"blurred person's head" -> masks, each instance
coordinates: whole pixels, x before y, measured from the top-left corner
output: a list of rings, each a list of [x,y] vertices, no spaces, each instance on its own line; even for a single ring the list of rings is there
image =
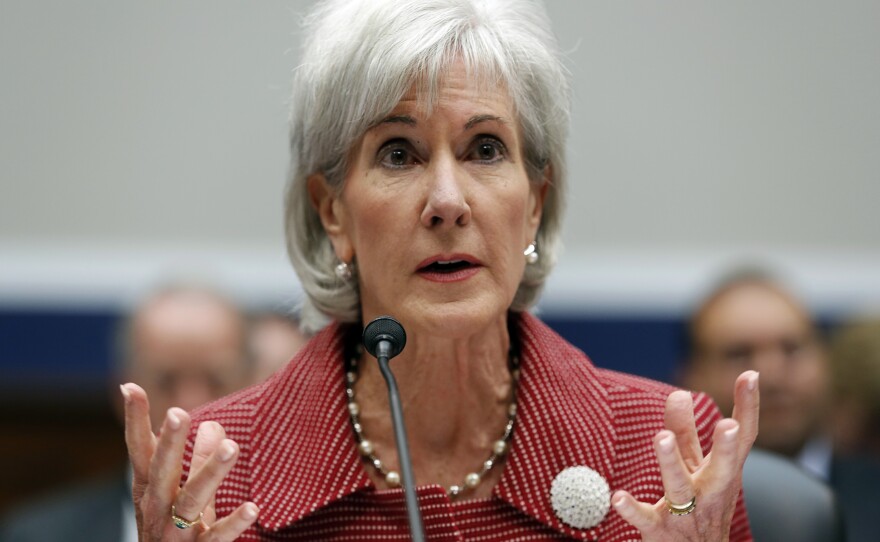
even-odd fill
[[[757,370],[760,374],[760,429],[756,445],[788,456],[796,455],[810,438],[820,433],[828,395],[828,368],[814,323],[805,307],[769,275],[759,271],[745,270],[729,276],[710,292],[694,312],[688,327],[689,351],[682,376],[684,386],[709,393],[727,417],[732,414],[734,382],[739,374],[746,370]]]
[[[120,379],[137,383],[149,394],[152,428],[158,429],[168,408],[175,406],[188,410],[225,395],[250,383],[251,365],[247,352],[247,328],[245,318],[235,304],[218,292],[206,286],[189,284],[175,284],[161,288],[146,298],[127,319],[120,330],[118,370]]]
[[[830,354],[833,386],[832,429],[836,448],[843,454],[880,456],[880,318],[858,320],[841,327],[835,334],[831,344]]]
[[[249,330],[249,346],[254,368],[252,376],[254,383],[262,382],[290,361],[299,350],[308,341],[308,337],[301,331],[299,322],[295,317],[273,312],[255,314],[251,319]]]

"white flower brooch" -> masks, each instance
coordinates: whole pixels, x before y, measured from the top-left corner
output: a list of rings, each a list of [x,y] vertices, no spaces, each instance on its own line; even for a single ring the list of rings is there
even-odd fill
[[[608,512],[610,508],[610,489],[606,480],[597,471],[585,466],[576,466],[565,469],[555,477],[550,490],[551,503],[554,511],[561,521],[573,527],[580,529],[585,529],[593,527],[599,524]]]

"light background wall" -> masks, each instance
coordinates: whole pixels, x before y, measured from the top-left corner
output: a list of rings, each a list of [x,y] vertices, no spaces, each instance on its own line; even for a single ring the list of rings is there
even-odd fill
[[[680,311],[727,266],[742,261],[768,262],[783,272],[816,308],[848,312],[880,304],[880,55],[880,3],[873,1],[818,2],[813,0],[624,2],[553,0],[547,4],[574,79],[569,198],[564,253],[543,304],[554,311]],[[290,75],[297,62],[298,20],[310,1],[234,1],[2,0],[0,34],[0,305],[125,304],[152,280],[172,272],[199,270],[253,302],[296,299],[299,287],[283,253],[281,199],[286,169],[286,110]]]

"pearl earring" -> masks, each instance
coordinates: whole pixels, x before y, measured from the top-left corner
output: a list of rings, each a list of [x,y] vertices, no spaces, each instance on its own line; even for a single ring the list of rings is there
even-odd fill
[[[338,278],[344,281],[348,281],[352,279],[353,275],[354,268],[354,264],[349,264],[345,262],[341,262],[335,266],[335,273]]]
[[[538,262],[539,258],[539,254],[536,249],[535,243],[530,243],[526,249],[524,250],[524,254],[527,264],[534,264]]]

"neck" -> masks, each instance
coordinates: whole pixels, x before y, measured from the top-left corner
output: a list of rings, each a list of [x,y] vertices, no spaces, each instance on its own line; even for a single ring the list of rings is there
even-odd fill
[[[470,337],[451,339],[417,332],[409,335],[405,351],[391,361],[391,366],[399,387],[415,476],[418,484],[439,484],[447,488],[461,483],[467,473],[478,471],[491,452],[494,442],[501,438],[508,420],[508,410],[513,398],[513,382],[509,367],[510,340],[505,317]],[[375,360],[365,354],[360,358],[358,380],[354,387],[364,434],[373,445],[377,457],[394,471],[399,469],[390,416],[386,385]],[[489,495],[501,469],[493,468],[471,497],[484,497]],[[379,487],[385,483],[374,470],[368,469]]]

